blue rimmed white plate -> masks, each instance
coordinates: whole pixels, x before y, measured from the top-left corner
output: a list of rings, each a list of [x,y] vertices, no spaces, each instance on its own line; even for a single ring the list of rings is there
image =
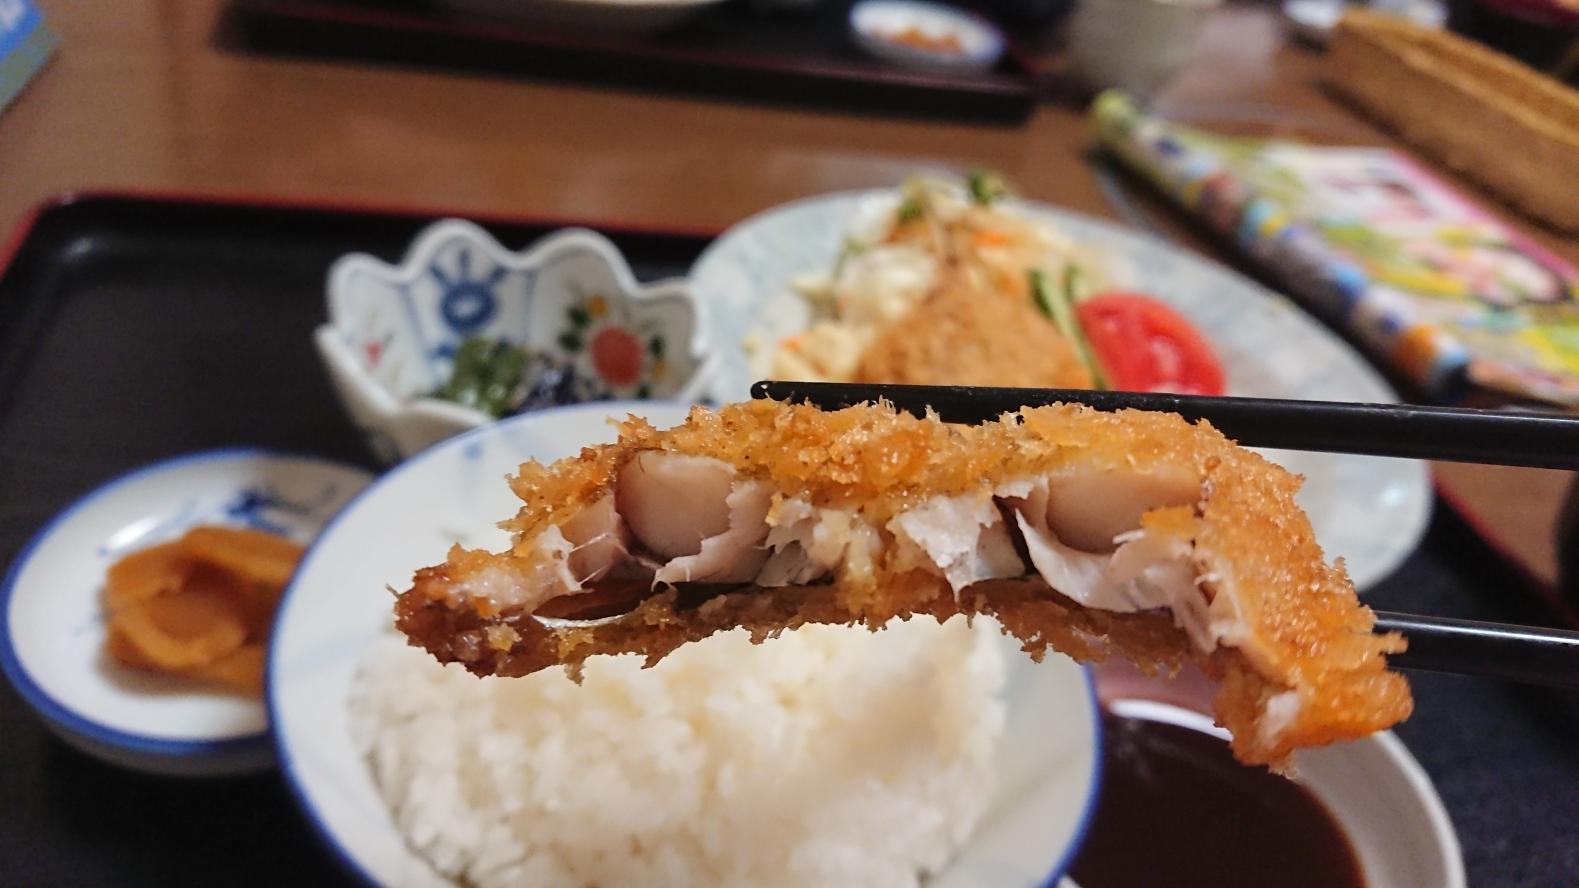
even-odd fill
[[[1028,200],[1013,205],[1101,257],[1107,274],[1120,287],[1149,294],[1179,310],[1209,339],[1223,364],[1230,395],[1374,403],[1395,403],[1398,397],[1363,357],[1290,301],[1229,270],[1152,238],[1075,213]],[[730,228],[703,252],[691,269],[693,292],[707,308],[707,335],[716,346],[719,365],[712,394],[719,402],[745,399],[751,382],[765,377],[771,366],[771,345],[807,327],[810,310],[790,286],[798,277],[830,271],[855,220],[870,217],[874,202],[896,201],[894,189],[814,196],[769,209]],[[1412,552],[1425,532],[1432,500],[1427,468],[1422,462],[1343,454],[1267,451],[1268,456],[1306,479],[1299,498],[1328,557],[1343,557],[1355,585],[1362,590],[1384,578]],[[744,343],[757,342],[763,346],[749,353]]]
[[[280,766],[316,831],[348,870],[369,884],[442,885],[447,883],[405,841],[352,734],[349,701],[356,669],[370,648],[391,633],[393,601],[385,587],[407,588],[415,569],[442,560],[451,544],[498,549],[509,541],[495,523],[514,514],[520,505],[503,480],[529,458],[549,462],[615,437],[608,420],[635,413],[662,429],[684,420],[688,406],[650,401],[597,403],[556,408],[506,419],[442,442],[394,467],[341,512],[307,553],[280,606],[268,662],[268,701]],[[1089,672],[1058,655],[1035,665],[1006,637],[1008,719],[996,762],[997,782],[988,810],[966,847],[927,884],[933,888],[989,886],[1024,888],[1055,883],[1071,861],[1093,812],[1099,780],[1100,719]]]
[[[102,485],[52,519],[21,551],[0,586],[0,667],[16,689],[60,737],[80,749],[115,764],[156,773],[184,776],[224,775],[263,769],[273,762],[263,701],[191,686],[176,679],[140,673],[118,666],[103,653],[105,626],[101,598],[106,569],[127,552],[172,539],[198,523],[239,526],[279,533],[304,544],[311,541],[332,515],[372,479],[366,470],[316,457],[279,454],[252,448],[198,452],[141,468]]]

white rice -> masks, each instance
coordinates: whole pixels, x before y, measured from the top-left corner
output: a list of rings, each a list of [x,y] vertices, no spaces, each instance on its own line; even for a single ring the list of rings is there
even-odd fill
[[[992,758],[1006,718],[1002,698],[1005,665],[992,621],[978,620],[974,629],[958,618],[942,626],[927,618],[896,624],[883,632],[810,625],[756,647],[738,630],[686,646],[647,671],[634,656],[589,659],[579,688],[556,669],[521,679],[478,679],[391,639],[370,653],[359,673],[352,701],[352,728],[402,834],[437,870],[457,881],[480,885],[583,886],[912,886],[947,862],[982,815],[992,787]]]

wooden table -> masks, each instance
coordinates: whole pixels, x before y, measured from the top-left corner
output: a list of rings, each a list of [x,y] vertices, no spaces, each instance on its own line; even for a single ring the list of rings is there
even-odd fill
[[[1022,126],[955,124],[773,108],[403,68],[257,56],[226,50],[221,0],[122,0],[112,5],[45,0],[42,11],[63,40],[60,54],[0,120],[0,225],[10,225],[33,204],[69,190],[109,187],[309,197],[329,201],[442,207],[457,212],[564,216],[718,229],[773,204],[821,191],[895,183],[916,169],[992,167],[1007,175],[1025,195],[1098,215],[1113,215],[1082,155],[1089,145],[1082,107],[1046,103]],[[1198,64],[1182,73],[1159,98],[1163,103],[1266,106],[1380,139],[1312,86],[1320,56],[1285,43],[1273,16],[1255,7],[1224,12],[1205,35]],[[1579,243],[1550,240],[1553,246],[1579,259]]]
[[[228,48],[221,0],[119,0],[113,4],[40,0],[48,23],[62,36],[59,55],[11,108],[0,114],[0,227],[11,228],[37,204],[71,191],[106,189],[299,198],[325,202],[426,208],[457,214],[538,216],[716,230],[768,206],[821,191],[894,184],[919,169],[965,170],[983,166],[1002,171],[1027,196],[1104,217],[1116,215],[1090,162],[1083,108],[1073,104],[1045,103],[1021,126],[980,125],[866,116],[537,83],[491,76],[252,55]],[[1285,43],[1274,16],[1263,8],[1233,8],[1220,13],[1206,33],[1197,61],[1156,98],[1164,108],[1193,109],[1207,115],[1227,109],[1274,109],[1299,128],[1340,132],[1345,140],[1389,144],[1385,137],[1332,102],[1315,84],[1320,56]],[[1508,523],[1536,522],[1510,539],[1537,539],[1556,484],[1550,477],[1519,489],[1482,473],[1471,480]],[[1471,684],[1421,684],[1493,720],[1530,702]],[[1412,582],[1446,582],[1453,552],[1474,544],[1460,528],[1438,526],[1429,542],[1438,551],[1414,570]],[[1225,261],[1234,261],[1160,205],[1141,197],[1165,234]],[[1518,873],[1494,847],[1470,858],[1472,882]],[[1496,616],[1484,603],[1411,598],[1406,589],[1393,596],[1408,606],[1439,606],[1466,616]],[[90,817],[88,829],[130,854],[136,843],[113,832],[113,818]],[[1579,263],[1579,241],[1535,231],[1546,246]],[[1456,817],[1475,809],[1474,786],[1447,789]],[[132,867],[138,878],[179,872],[145,861]],[[1478,568],[1458,585],[1498,581],[1506,575]],[[117,787],[111,801],[132,805],[141,790],[130,784]],[[213,803],[194,789],[182,789],[199,811]],[[328,864],[314,857],[305,872],[322,875]],[[87,785],[71,788],[75,798],[92,797]],[[1418,730],[1442,730],[1440,720]]]

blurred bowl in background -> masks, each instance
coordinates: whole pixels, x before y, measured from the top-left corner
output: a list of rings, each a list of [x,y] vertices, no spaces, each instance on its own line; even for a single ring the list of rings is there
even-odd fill
[[[1220,0],[1078,0],[1068,26],[1068,50],[1076,77],[1092,90],[1119,88],[1141,97],[1151,95],[1192,58],[1204,20],[1221,4]]]
[[[315,332],[317,347],[344,405],[378,457],[392,463],[459,432],[485,424],[496,418],[485,411],[436,396],[450,382],[458,350],[468,343],[505,344],[529,356],[521,386],[529,408],[611,399],[695,401],[708,385],[713,365],[704,348],[701,308],[684,279],[638,284],[620,251],[604,237],[589,230],[569,229],[549,234],[523,252],[509,252],[477,225],[460,220],[443,220],[422,231],[398,266],[361,253],[341,257],[330,270],[327,296],[330,321]]]

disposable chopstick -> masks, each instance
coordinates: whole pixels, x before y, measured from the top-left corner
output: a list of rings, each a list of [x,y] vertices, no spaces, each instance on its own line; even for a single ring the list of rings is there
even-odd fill
[[[1105,411],[1133,409],[1176,413],[1191,421],[1204,420],[1245,446],[1579,470],[1579,416],[1553,413],[1533,413],[1406,405],[1195,396],[1111,391],[951,386],[922,386],[764,381],[752,386],[752,397],[805,402],[830,410],[883,399],[908,412],[919,414],[930,408],[947,422],[980,423],[1027,406],[1074,402]]]
[[[1407,652],[1389,656],[1389,663],[1400,668],[1480,676],[1517,682],[1579,688],[1579,632],[1475,621],[1382,612],[1376,612],[1376,632],[1398,631],[1408,640]]]

